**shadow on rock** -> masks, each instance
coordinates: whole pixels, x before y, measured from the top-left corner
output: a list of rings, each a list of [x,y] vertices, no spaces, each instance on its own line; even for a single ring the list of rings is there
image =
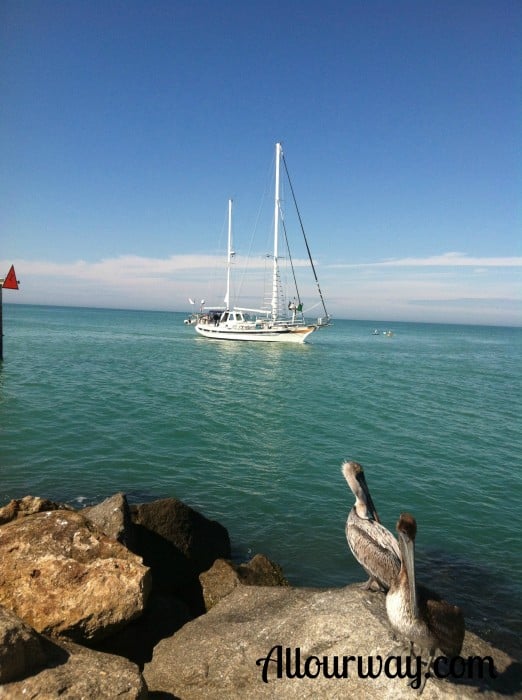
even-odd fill
[[[138,619],[116,634],[95,645],[96,650],[125,657],[143,669],[144,664],[151,661],[155,645],[161,640],[171,636],[193,618],[187,605],[181,599],[159,592],[153,592],[150,597],[144,614]]]

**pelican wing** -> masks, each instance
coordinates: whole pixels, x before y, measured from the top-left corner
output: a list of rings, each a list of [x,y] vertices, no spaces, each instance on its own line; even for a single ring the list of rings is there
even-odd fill
[[[387,590],[399,573],[401,560],[399,548],[396,538],[382,525],[374,521],[360,518],[353,507],[348,518],[346,528],[346,535],[349,546],[354,556],[368,574],[376,579]]]
[[[437,639],[438,648],[448,657],[454,657],[459,656],[461,651],[465,632],[465,625],[463,613],[460,608],[449,603],[443,600],[435,600],[430,598],[425,602],[426,618],[427,623],[430,629]]]

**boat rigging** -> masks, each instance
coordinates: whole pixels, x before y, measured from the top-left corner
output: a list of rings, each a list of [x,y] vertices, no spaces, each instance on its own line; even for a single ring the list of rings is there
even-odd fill
[[[327,311],[301,218],[281,144],[276,143],[275,172],[273,252],[271,295],[267,309],[251,309],[235,306],[231,308],[230,297],[231,271],[232,261],[235,255],[232,245],[232,200],[229,200],[228,215],[228,232],[225,305],[221,310],[213,309],[198,314],[195,329],[197,333],[207,338],[219,340],[249,340],[253,341],[302,343],[317,329],[330,325],[331,320]],[[306,323],[303,313],[303,304],[298,290],[295,271],[290,252],[289,242],[281,204],[280,185],[281,164],[282,162],[289,183],[301,230],[305,243],[310,265],[312,269],[324,313],[315,323]],[[279,265],[280,225],[284,236],[296,292],[294,299],[286,303],[282,288]]]

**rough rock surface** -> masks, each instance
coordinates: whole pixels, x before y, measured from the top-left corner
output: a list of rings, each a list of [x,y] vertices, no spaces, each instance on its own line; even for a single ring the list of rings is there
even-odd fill
[[[80,511],[81,514],[96,525],[103,533],[132,549],[133,541],[132,535],[133,527],[130,510],[125,493],[118,493],[94,506],[87,507]]]
[[[45,656],[40,637],[34,630],[24,623],[12,612],[0,605],[0,684],[27,676],[37,668],[45,663]]]
[[[134,523],[142,526],[164,539],[172,545],[192,563],[197,573],[205,571],[212,566],[213,562],[218,558],[230,558],[230,542],[227,530],[218,522],[212,521],[179,500],[171,498],[167,498],[131,507],[132,518]]]
[[[68,641],[53,642],[45,639],[47,662],[47,667],[29,677],[0,686],[0,700],[18,700],[25,698],[48,700],[59,698],[70,700],[81,700],[121,698],[125,700],[144,700],[149,697],[146,684],[136,665],[123,658],[91,650]]]
[[[16,518],[40,512],[62,509],[72,510],[69,506],[38,497],[34,497],[29,495],[19,499],[14,499],[0,509],[0,526]]]
[[[238,572],[242,583],[246,585],[267,585],[272,586],[281,585],[288,586],[289,584],[286,578],[284,577],[282,568],[263,554],[256,554],[248,563],[238,565]]]
[[[205,615],[190,622],[170,638],[162,640],[155,648],[152,661],[145,665],[144,676],[151,693],[164,692],[185,700],[261,700],[265,698],[285,700],[328,699],[413,698],[415,693],[407,684],[409,678],[389,677],[398,671],[395,660],[379,677],[360,678],[357,659],[362,659],[362,671],[368,672],[370,656],[377,671],[380,656],[383,665],[389,655],[398,653],[387,622],[383,594],[364,591],[355,586],[338,589],[310,589],[238,586]],[[520,697],[520,666],[504,653],[491,647],[472,634],[467,632],[462,656],[492,656],[498,676],[496,680],[464,679],[428,679],[422,698],[426,700],[437,698],[463,698],[486,693],[486,698]],[[336,656],[339,663],[339,673],[343,676],[343,657],[357,657],[348,663],[348,678],[326,677],[318,663],[327,658],[327,671],[332,676]],[[296,673],[297,648],[301,657],[297,670],[305,670],[308,657],[318,657],[308,662],[308,669],[313,678],[286,677]],[[282,655],[280,679],[276,660],[279,645]],[[262,681],[266,657],[273,659],[266,662],[268,683]],[[286,648],[290,650],[290,664],[286,663]]]
[[[133,551],[143,557],[144,564],[151,568],[154,592],[177,597],[187,604],[192,617],[205,613],[205,606],[198,574],[211,567],[214,561],[219,557],[230,558],[230,542],[227,530],[217,522],[209,520],[198,512],[176,499],[170,498],[130,507],[134,526],[134,542]]]
[[[102,533],[79,513],[67,510],[56,510],[37,513],[13,520],[0,527],[0,602],[39,632],[51,635],[64,635],[76,641],[93,640],[103,638],[142,613],[150,585],[150,574],[139,558],[117,542]]]
[[[277,586],[289,585],[283,574],[281,567],[261,554],[257,554],[247,563],[238,565],[223,559],[217,559],[209,570],[200,574],[199,579],[201,583],[205,606],[207,611],[239,585]]]

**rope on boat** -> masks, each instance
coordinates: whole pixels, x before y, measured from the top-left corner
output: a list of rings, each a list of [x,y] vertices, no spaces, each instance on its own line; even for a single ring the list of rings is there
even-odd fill
[[[312,258],[311,253],[305,232],[300,213],[297,203],[292,183],[290,177],[285,157],[283,152],[281,152],[283,163],[290,187],[294,204],[298,217],[301,229],[305,243],[309,259],[312,269],[321,301],[326,317],[329,321],[330,317],[326,308],[323,296]],[[286,228],[285,230],[285,237],[286,235]]]

